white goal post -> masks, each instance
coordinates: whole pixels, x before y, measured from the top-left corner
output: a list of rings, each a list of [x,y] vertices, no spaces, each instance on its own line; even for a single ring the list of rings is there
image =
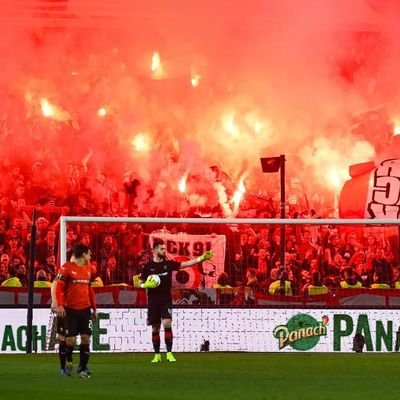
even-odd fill
[[[243,218],[239,219],[231,218],[166,218],[144,217],[99,217],[77,216],[62,216],[60,219],[60,261],[62,266],[66,261],[67,254],[66,241],[67,223],[70,222],[80,223],[78,222],[97,223],[116,223],[139,224],[143,223],[162,224],[212,224],[235,225],[245,224],[264,225],[369,225],[373,226],[384,225],[400,225],[400,219],[259,219]]]

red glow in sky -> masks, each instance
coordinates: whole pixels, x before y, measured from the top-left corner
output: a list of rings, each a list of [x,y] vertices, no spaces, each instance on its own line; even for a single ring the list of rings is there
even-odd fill
[[[63,3],[68,18],[47,17],[26,13],[6,0],[0,21],[0,47],[3,53],[0,80],[2,104],[0,116],[0,158],[4,168],[11,164],[19,164],[24,168],[31,168],[33,161],[41,161],[61,193],[73,162],[85,165],[93,193],[100,199],[120,190],[125,179],[139,179],[138,197],[146,210],[153,210],[161,204],[172,210],[182,209],[182,197],[185,207],[219,203],[228,211],[234,208],[231,202],[242,176],[246,175],[246,189],[252,193],[276,195],[279,177],[262,175],[259,157],[286,154],[288,189],[305,191],[311,200],[315,192],[327,196],[333,191],[329,176],[333,169],[342,181],[347,178],[342,174],[351,164],[367,161],[386,151],[386,126],[400,116],[400,104],[397,92],[400,80],[397,23],[373,1],[246,1],[233,0],[196,2],[179,0],[171,8],[171,2],[69,0]],[[216,164],[230,179],[217,182],[210,168]],[[290,189],[291,178],[302,184]],[[178,185],[185,175],[185,191]]]

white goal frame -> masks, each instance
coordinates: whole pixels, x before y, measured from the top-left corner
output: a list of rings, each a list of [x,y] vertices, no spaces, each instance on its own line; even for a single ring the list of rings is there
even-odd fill
[[[236,225],[241,224],[264,225],[387,225],[400,225],[400,219],[275,219],[227,218],[167,218],[145,217],[99,217],[77,216],[61,216],[60,221],[60,262],[62,266],[66,261],[67,248],[66,247],[66,240],[67,222],[74,222],[103,223],[124,223],[139,224],[143,223],[162,224],[180,224],[184,223],[191,224],[213,224]]]

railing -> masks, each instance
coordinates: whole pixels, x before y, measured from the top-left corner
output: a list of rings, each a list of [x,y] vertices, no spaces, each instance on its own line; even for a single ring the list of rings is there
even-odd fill
[[[396,308],[400,308],[400,290],[392,289],[340,289],[330,290],[328,294],[321,295],[281,296],[258,292],[246,287],[230,289],[176,289],[172,291],[174,305],[182,307],[254,307],[273,308],[277,307],[286,308],[298,307],[303,308]],[[94,288],[98,307],[145,307],[147,303],[145,290],[127,286],[109,286],[98,288]],[[28,299],[28,291],[24,288],[0,287],[0,308],[15,307],[23,307],[27,305]],[[35,288],[34,293],[34,306],[39,307],[49,307],[51,303],[50,288]]]

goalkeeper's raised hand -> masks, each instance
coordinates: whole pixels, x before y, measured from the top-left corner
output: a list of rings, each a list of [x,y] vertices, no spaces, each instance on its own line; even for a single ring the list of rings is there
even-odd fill
[[[201,255],[201,256],[197,258],[197,262],[199,262],[199,263],[204,261],[209,260],[213,257],[214,253],[213,255],[213,250],[208,250],[210,251],[207,251]]]
[[[145,282],[140,284],[141,289],[142,288],[151,289],[157,287],[158,283],[152,279],[152,278],[151,274],[146,280]]]

